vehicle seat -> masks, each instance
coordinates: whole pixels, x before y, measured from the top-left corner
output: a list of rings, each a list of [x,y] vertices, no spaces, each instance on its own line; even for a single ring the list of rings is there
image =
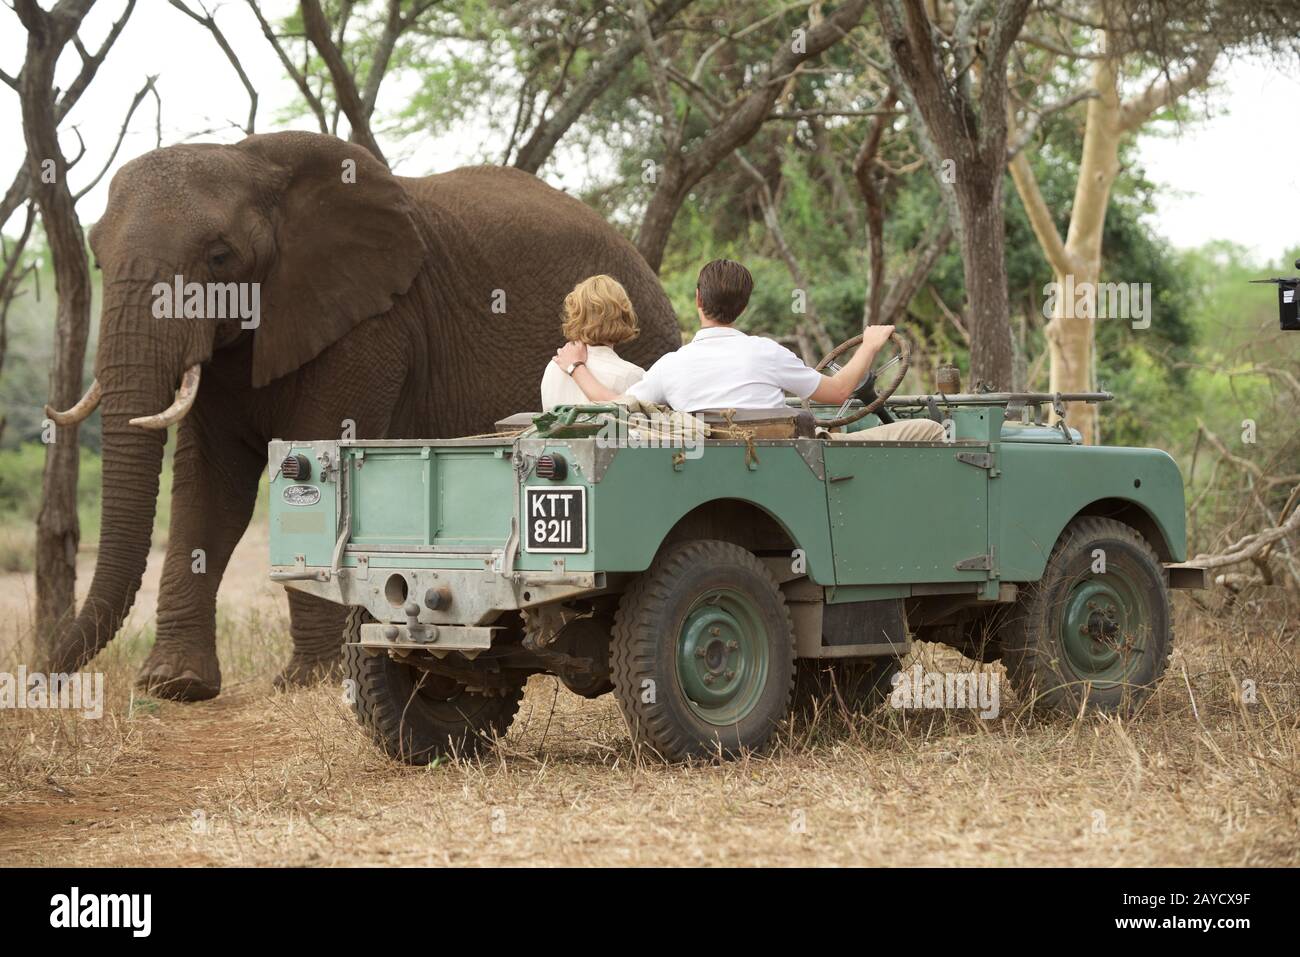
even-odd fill
[[[777,410],[731,410],[731,423],[738,427],[754,431],[756,439],[777,439],[814,438],[815,418],[810,412],[798,409]],[[694,413],[709,426],[727,426],[726,410],[711,409]]]

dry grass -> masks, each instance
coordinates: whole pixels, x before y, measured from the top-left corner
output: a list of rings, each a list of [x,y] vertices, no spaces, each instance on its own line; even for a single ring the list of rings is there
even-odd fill
[[[967,713],[886,711],[864,719],[831,712],[787,726],[772,753],[728,763],[668,767],[634,751],[612,698],[584,702],[542,677],[533,678],[517,721],[503,743],[480,759],[415,770],[385,760],[358,729],[335,686],[274,695],[268,682],[288,650],[283,624],[265,595],[223,615],[220,647],[227,688],[215,702],[189,706],[132,697],[130,679],[149,642],[141,627],[100,658],[108,688],[105,718],[96,722],[59,712],[0,712],[0,853],[7,864],[144,865],[207,864],[448,864],[1283,865],[1300,863],[1300,680],[1293,613],[1263,602],[1208,614],[1180,598],[1178,652],[1165,681],[1138,717],[1125,721],[1096,717],[1035,721],[1019,713],[1004,684],[1002,715],[988,722]],[[919,646],[927,666],[965,669],[971,665],[945,649]],[[1245,678],[1256,682],[1257,704],[1244,704],[1235,690]]]

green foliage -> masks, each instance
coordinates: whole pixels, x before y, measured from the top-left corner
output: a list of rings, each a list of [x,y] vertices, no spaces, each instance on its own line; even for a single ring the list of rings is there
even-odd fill
[[[0,371],[0,418],[4,423],[0,441],[0,449],[12,449],[24,443],[41,441],[45,415],[43,409],[49,392],[49,371],[52,365],[57,301],[52,266],[47,255],[43,233],[38,224],[27,247],[27,256],[40,260],[40,266],[34,275],[28,277],[10,307],[7,323],[7,346],[4,364]],[[85,381],[89,385],[98,332],[99,305],[101,301],[101,273],[92,269],[92,293],[90,339],[87,347]],[[100,414],[96,412],[79,426],[78,439],[80,447],[97,452],[101,446]]]
[[[26,522],[35,521],[40,507],[41,478],[46,452],[45,446],[35,443],[24,443],[16,448],[0,451],[0,515]],[[101,461],[97,455],[85,453],[81,459],[78,493],[78,510],[84,526],[90,518],[98,528],[98,508],[100,469]]]
[[[41,503],[41,483],[46,448],[38,443],[24,443],[14,448],[0,449],[0,527],[35,525]],[[83,544],[98,541],[100,530],[102,460],[97,453],[83,448],[81,452],[77,494],[79,522]],[[171,486],[171,458],[167,455],[160,477],[160,491],[154,525],[156,537],[165,537],[170,518]]]

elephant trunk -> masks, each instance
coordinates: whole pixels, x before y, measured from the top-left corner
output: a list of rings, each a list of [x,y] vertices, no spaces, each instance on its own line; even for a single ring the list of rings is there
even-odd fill
[[[50,672],[77,671],[112,640],[131,608],[143,577],[150,548],[166,435],[166,429],[143,428],[131,420],[169,406],[185,363],[185,343],[157,340],[142,341],[137,328],[133,333],[126,324],[112,321],[113,313],[133,311],[129,307],[105,305],[97,364],[102,393],[102,513],[98,554],[89,592],[77,617],[58,634],[48,653]]]

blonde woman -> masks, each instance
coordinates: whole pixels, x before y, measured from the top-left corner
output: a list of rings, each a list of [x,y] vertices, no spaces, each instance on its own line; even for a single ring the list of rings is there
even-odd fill
[[[601,382],[620,395],[644,376],[644,369],[617,356],[614,347],[635,338],[639,333],[636,314],[625,289],[616,279],[602,274],[581,281],[565,298],[562,330],[567,343],[585,345],[585,358],[561,364],[558,360],[548,363],[541,385],[542,411],[548,411],[558,405],[586,404],[590,401],[572,377],[576,367],[584,366]]]

